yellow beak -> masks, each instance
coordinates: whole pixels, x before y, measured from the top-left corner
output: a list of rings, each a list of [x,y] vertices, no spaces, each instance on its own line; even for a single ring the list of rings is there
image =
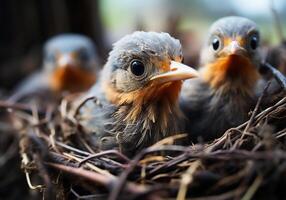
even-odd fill
[[[191,78],[198,77],[199,75],[198,71],[188,66],[178,62],[172,61],[171,60],[170,71],[154,76],[149,80],[154,81],[157,83],[164,83],[173,81],[189,79]]]
[[[227,51],[229,55],[238,55],[245,56],[247,53],[246,49],[242,47],[239,43],[239,42],[234,40],[234,41],[231,42],[227,47]]]
[[[57,61],[57,64],[59,68],[73,67],[74,66],[78,65],[77,61],[76,60],[72,54],[63,54],[61,55],[60,55]]]

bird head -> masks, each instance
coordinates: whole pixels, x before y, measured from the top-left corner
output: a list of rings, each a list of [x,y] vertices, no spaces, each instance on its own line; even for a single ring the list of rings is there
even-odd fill
[[[217,88],[223,86],[236,86],[240,85],[240,87],[250,87],[254,85],[253,83],[258,80],[258,69],[260,60],[259,51],[259,42],[260,38],[259,31],[256,24],[251,20],[241,17],[230,16],[222,18],[217,21],[211,26],[207,40],[201,54],[201,64],[203,66],[203,78],[212,85],[210,86]]]
[[[127,118],[135,120],[137,115],[145,108],[150,105],[155,104],[163,107],[164,103],[158,105],[158,102],[164,102],[169,106],[177,101],[179,93],[181,88],[182,80],[195,77],[198,75],[197,71],[192,68],[182,64],[182,52],[180,42],[166,33],[146,32],[135,32],[132,34],[124,37],[116,43],[114,45],[103,71],[101,82],[107,99],[114,104],[119,106],[128,104],[132,106]]]
[[[52,89],[56,91],[63,91],[76,92],[88,89],[88,88],[94,84],[95,80],[95,68],[97,64],[97,60],[95,48],[91,40],[84,36],[76,34],[62,34],[54,37],[47,41],[44,48],[44,66],[45,70],[50,76],[50,84]]]

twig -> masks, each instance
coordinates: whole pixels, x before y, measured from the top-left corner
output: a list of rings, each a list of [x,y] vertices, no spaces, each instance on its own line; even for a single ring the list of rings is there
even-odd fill
[[[112,190],[108,199],[109,200],[116,200],[120,192],[124,186],[126,182],[127,177],[139,162],[141,158],[145,156],[147,154],[162,151],[184,151],[187,149],[184,147],[173,145],[167,145],[165,146],[161,146],[156,148],[151,146],[151,147],[144,149],[131,161],[129,166],[120,176],[118,181],[114,183],[116,184],[115,185]]]
[[[115,155],[127,162],[129,163],[130,161],[129,157],[128,159],[127,157],[116,150],[108,150],[106,151],[105,151],[95,154],[90,155],[86,158],[84,159],[80,162],[78,164],[79,167],[84,163],[90,160],[91,159],[97,158],[102,156],[109,155]]]
[[[46,163],[47,165],[62,171],[85,179],[101,185],[107,188],[108,189],[112,189],[113,183],[118,179],[116,178],[105,176],[101,174],[93,172],[80,168],[75,168],[59,164],[50,163]],[[139,193],[145,192],[147,189],[146,187],[138,185],[131,183],[126,183],[125,191],[136,194]]]
[[[78,134],[78,136],[77,134],[78,138],[83,145],[86,149],[88,151],[90,152],[88,153],[95,154],[95,152],[90,146],[87,142],[88,141],[85,141],[83,137],[81,137],[83,136]]]
[[[32,106],[20,103],[12,103],[8,101],[0,101],[0,107],[14,109],[18,110],[27,111],[31,113],[32,112],[31,107]]]
[[[196,161],[190,165],[190,166],[187,170],[182,176],[181,183],[177,197],[177,200],[184,200],[186,196],[187,190],[188,185],[192,183],[194,174],[195,173],[197,169],[201,164],[200,160],[198,160]]]
[[[98,99],[94,96],[90,96],[92,97],[88,97],[82,100],[77,106],[74,111],[72,115],[73,118],[77,118],[75,117],[77,116],[79,112],[82,107],[83,105],[84,107],[84,103],[85,105],[88,101]]]
[[[96,166],[89,163],[87,163],[86,166],[87,166],[94,171],[98,173],[102,174],[106,176],[109,176],[114,177],[109,171],[101,169]],[[78,161],[76,162],[81,162],[82,160],[78,158],[77,157],[67,153],[63,153],[64,155],[72,159]]]
[[[34,186],[31,182],[30,175],[27,169],[24,170],[24,171],[27,183],[30,189],[34,190],[38,189],[42,189],[46,186],[42,185],[38,185]],[[22,158],[22,162],[24,165],[24,166],[28,165],[29,161],[28,155],[25,153],[23,153],[21,154]]]
[[[253,196],[261,184],[263,180],[262,176],[259,175],[259,177],[258,175],[252,184],[248,189],[244,196],[243,195],[242,200],[251,200]]]
[[[77,193],[72,187],[70,190],[73,195],[78,199],[90,199],[103,198],[107,196],[107,194],[98,194],[86,195],[82,196]]]
[[[70,146],[65,144],[61,142],[56,141],[56,143],[57,145],[69,150],[71,150],[71,151],[79,153],[83,155],[88,156],[91,154],[87,152],[86,152]]]
[[[266,62],[265,62],[261,64],[262,66],[267,68],[270,71],[272,75],[281,87],[284,90],[282,91],[286,91],[286,78],[280,71],[273,67],[270,63]]]
[[[257,114],[259,108],[263,98],[266,94],[269,87],[271,83],[270,81],[269,81],[264,88],[262,93],[259,98],[256,104],[254,111],[253,111],[250,119],[247,124],[247,126],[245,128],[241,137],[242,140],[245,134],[248,130],[250,126],[254,120],[254,118]]]

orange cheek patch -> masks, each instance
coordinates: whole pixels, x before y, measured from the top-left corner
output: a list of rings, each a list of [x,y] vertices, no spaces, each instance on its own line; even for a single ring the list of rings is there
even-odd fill
[[[154,65],[159,67],[159,71],[164,72],[170,71],[170,62],[168,61],[157,61],[153,63],[155,64]]]
[[[176,56],[174,59],[174,61],[181,63],[182,61],[182,57],[180,56]]]
[[[78,92],[84,91],[88,89],[94,84],[96,80],[95,75],[89,71],[85,71],[85,70],[74,67],[73,68],[69,67],[65,67],[67,68],[60,68],[55,70],[50,79],[52,88],[56,91],[61,92],[61,91]]]

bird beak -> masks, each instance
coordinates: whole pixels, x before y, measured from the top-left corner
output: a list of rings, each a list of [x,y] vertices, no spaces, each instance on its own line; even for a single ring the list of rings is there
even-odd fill
[[[238,41],[234,40],[235,41],[230,41],[232,42],[228,45],[227,50],[228,54],[231,55],[236,55],[245,56],[247,53],[246,49],[241,46]]]
[[[77,63],[75,57],[71,54],[63,54],[59,56],[57,62],[58,67],[61,68],[72,67],[77,65]]]
[[[151,79],[151,81],[155,81],[157,83],[164,83],[173,81],[189,79],[191,78],[198,77],[199,75],[198,71],[188,66],[178,62],[172,61],[171,60],[170,71],[154,76]]]

